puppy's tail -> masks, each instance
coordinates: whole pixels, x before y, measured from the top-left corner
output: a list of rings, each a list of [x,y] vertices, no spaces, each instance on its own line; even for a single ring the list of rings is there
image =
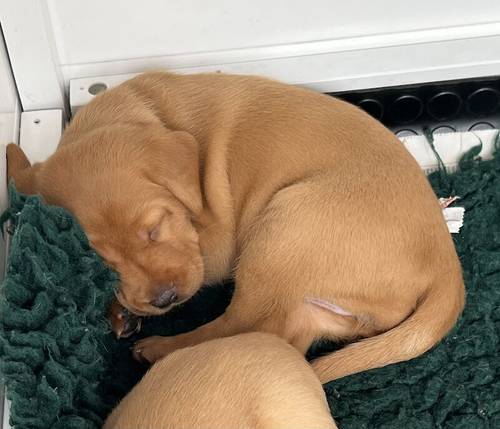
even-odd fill
[[[448,272],[447,277],[431,287],[421,299],[413,313],[401,323],[388,331],[376,336],[351,344],[336,352],[319,358],[313,361],[312,365],[321,382],[325,383],[352,374],[415,358],[431,348],[446,335],[456,322],[464,306],[465,296],[463,281],[460,270],[453,270],[456,274]]]

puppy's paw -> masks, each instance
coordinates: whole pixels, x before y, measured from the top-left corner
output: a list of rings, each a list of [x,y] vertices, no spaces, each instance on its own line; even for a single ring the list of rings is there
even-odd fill
[[[133,347],[133,357],[140,362],[153,364],[155,362],[175,350],[172,346],[172,340],[170,337],[153,336],[137,341]]]
[[[140,331],[142,323],[141,318],[132,314],[119,303],[115,300],[111,305],[108,314],[108,318],[110,322],[112,330],[116,334],[117,338],[126,338]]]

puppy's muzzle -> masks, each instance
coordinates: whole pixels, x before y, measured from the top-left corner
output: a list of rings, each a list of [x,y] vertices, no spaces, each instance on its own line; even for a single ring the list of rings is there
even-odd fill
[[[160,292],[157,297],[150,302],[151,305],[157,308],[162,309],[166,308],[171,305],[175,303],[178,299],[176,288],[175,284],[171,284],[160,287]]]

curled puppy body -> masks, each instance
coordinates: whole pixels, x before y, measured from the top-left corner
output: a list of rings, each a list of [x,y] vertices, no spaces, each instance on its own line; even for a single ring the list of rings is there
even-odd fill
[[[8,172],[23,193],[41,193],[47,201],[67,208],[78,218],[95,249],[120,273],[121,283],[118,297],[121,304],[136,315],[160,315],[191,297],[202,285],[234,276],[236,286],[232,301],[223,316],[189,333],[167,338],[151,337],[136,344],[135,357],[152,362],[175,350],[215,338],[256,330],[278,334],[304,353],[313,341],[322,338],[353,340],[352,345],[312,362],[322,382],[365,370],[416,357],[435,345],[454,324],[464,305],[464,290],[460,265],[437,199],[416,162],[392,133],[356,107],[322,94],[260,78],[214,74],[184,75],[157,72],[144,74],[103,93],[79,111],[65,131],[57,152],[44,163],[31,166],[17,146],[8,146]]]
[[[176,351],[157,362],[109,416],[103,429],[153,429],[234,428],[290,429],[315,428],[320,429],[335,428],[321,384],[301,354],[283,340],[273,335],[261,333],[249,333],[211,341]]]

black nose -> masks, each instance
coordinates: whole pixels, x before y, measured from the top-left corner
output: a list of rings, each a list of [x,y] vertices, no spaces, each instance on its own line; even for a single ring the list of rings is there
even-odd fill
[[[169,286],[162,288],[158,296],[153,300],[149,303],[155,307],[162,309],[169,306],[177,300],[177,295],[176,291],[175,286],[169,285]]]

